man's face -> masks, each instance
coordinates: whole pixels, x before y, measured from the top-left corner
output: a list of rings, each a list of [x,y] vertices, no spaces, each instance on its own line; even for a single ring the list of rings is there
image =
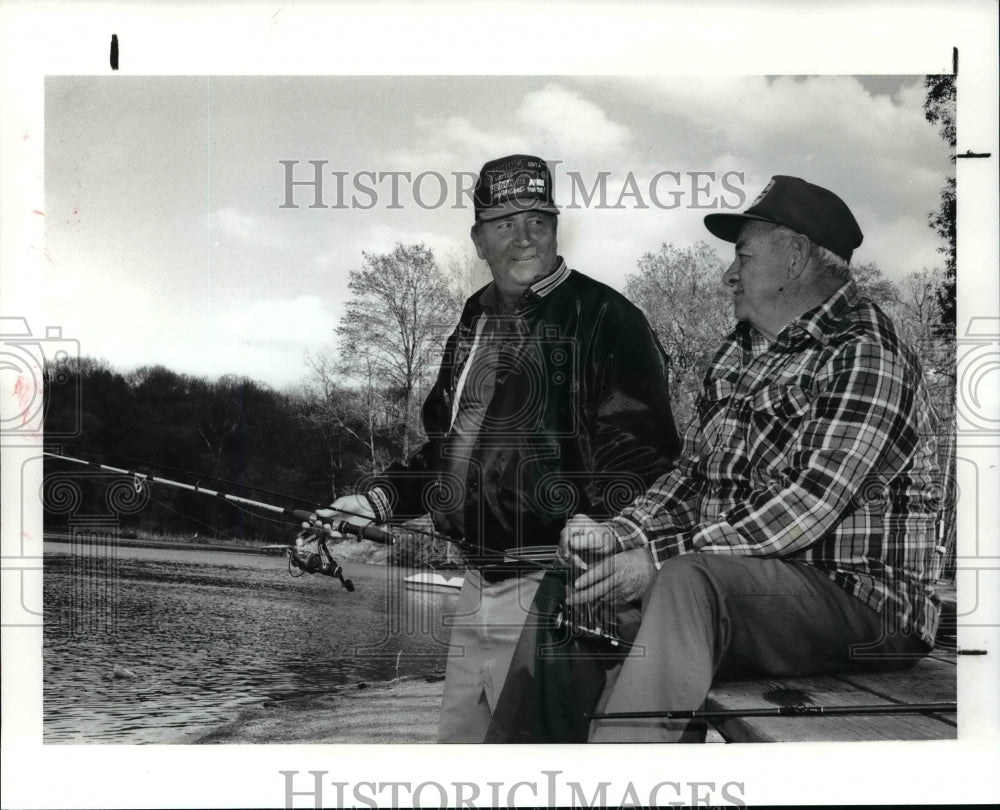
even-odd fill
[[[553,271],[557,257],[556,215],[542,212],[524,211],[501,219],[483,222],[473,229],[473,238],[479,257],[487,262],[498,285],[505,291],[528,288],[532,284]]]
[[[789,286],[787,259],[790,241],[785,234],[770,226],[751,223],[743,227],[735,247],[736,257],[723,276],[723,282],[733,290],[735,316],[738,321],[747,321],[768,338],[773,339],[789,320],[786,312],[788,305],[786,291]]]

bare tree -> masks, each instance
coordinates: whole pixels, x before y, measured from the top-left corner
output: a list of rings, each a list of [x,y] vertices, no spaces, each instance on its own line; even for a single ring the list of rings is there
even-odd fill
[[[679,248],[664,243],[658,252],[645,254],[638,262],[638,274],[626,277],[625,295],[644,311],[671,361],[671,403],[678,427],[682,429],[693,419],[704,376],[712,357],[726,335],[734,327],[732,299],[721,284],[726,264],[713,249],[701,241],[692,247]]]
[[[938,294],[941,311],[941,329],[954,333],[956,326],[956,272],[957,262],[956,239],[956,214],[957,208],[955,175],[948,176],[942,190],[938,210],[929,214],[929,225],[947,244],[938,250],[945,256],[944,281],[939,288]],[[925,116],[928,122],[939,127],[941,136],[952,150],[951,161],[955,163],[955,151],[957,140],[956,115],[956,87],[954,74],[928,75],[925,79],[927,94],[924,105]]]
[[[944,579],[954,578],[956,527],[956,459],[955,450],[956,428],[956,347],[953,326],[948,324],[948,305],[950,299],[953,313],[953,300],[948,292],[949,284],[953,290],[953,280],[946,267],[918,271],[907,276],[902,282],[893,312],[901,335],[917,349],[929,394],[938,422],[938,460],[943,475],[940,542],[948,551],[945,561]]]
[[[415,405],[416,395],[437,362],[446,336],[458,318],[459,303],[436,264],[432,252],[422,244],[406,246],[398,243],[388,254],[363,253],[364,267],[350,273],[349,288],[354,295],[338,328],[342,369],[359,383],[369,396],[386,389],[394,394],[399,403],[402,455],[409,456],[411,435],[419,434]]]
[[[211,455],[213,466],[213,473],[217,475],[221,473],[223,452],[226,444],[236,433],[243,419],[244,411],[244,389],[253,383],[249,379],[229,374],[220,377],[215,383],[208,386],[207,395],[209,399],[208,406],[198,419],[197,426],[198,433]]]
[[[858,288],[859,293],[885,309],[891,309],[899,299],[899,289],[894,283],[885,277],[875,261],[860,265],[852,265],[851,274]]]
[[[489,268],[485,261],[481,260],[470,245],[459,251],[452,251],[448,256],[445,273],[453,291],[459,300],[464,302],[474,293],[489,283],[492,279]]]

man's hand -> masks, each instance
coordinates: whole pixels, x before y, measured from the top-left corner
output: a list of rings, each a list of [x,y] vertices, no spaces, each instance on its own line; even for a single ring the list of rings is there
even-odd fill
[[[354,494],[343,496],[334,501],[330,508],[316,510],[308,523],[303,523],[303,528],[309,528],[330,533],[333,537],[341,537],[342,535],[327,528],[331,523],[342,521],[361,527],[367,526],[375,519],[375,515],[367,499],[363,496]]]
[[[621,604],[641,599],[656,574],[656,570],[648,549],[644,547],[621,552],[607,557],[590,566],[573,584],[574,589],[567,598],[567,604],[576,605],[603,600]]]
[[[587,570],[591,561],[607,556],[618,549],[617,541],[611,531],[603,524],[593,520],[586,515],[578,514],[569,519],[561,532],[559,558],[582,570]]]

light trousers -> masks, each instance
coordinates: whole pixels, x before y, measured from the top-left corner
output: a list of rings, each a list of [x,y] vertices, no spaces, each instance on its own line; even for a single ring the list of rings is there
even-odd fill
[[[478,571],[468,569],[453,619],[439,730],[439,743],[482,743],[485,738],[514,654],[543,572],[527,573],[494,583],[485,582]]]

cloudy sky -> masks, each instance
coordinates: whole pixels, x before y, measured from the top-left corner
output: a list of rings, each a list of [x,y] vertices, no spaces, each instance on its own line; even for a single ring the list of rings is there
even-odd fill
[[[468,248],[472,213],[463,191],[484,160],[519,151],[555,160],[556,201],[567,207],[560,222],[560,251],[571,265],[620,289],[640,256],[666,242],[687,246],[704,238],[728,256],[728,246],[711,238],[701,224],[705,212],[745,207],[773,174],[793,174],[833,189],[851,205],[866,235],[855,261],[876,261],[892,279],[940,263],[939,242],[926,224],[951,165],[945,143],[924,119],[922,77],[533,77],[49,77],[45,83],[45,279],[37,306],[89,355],[103,357],[121,370],[153,363],[200,375],[244,374],[279,388],[304,378],[303,352],[330,347],[348,295],[347,274],[362,263],[362,251],[389,251],[395,242],[426,242],[442,262]],[[322,209],[316,207],[313,187],[296,185],[286,208],[286,166],[289,160],[295,181],[314,179],[313,161],[323,161]]]

